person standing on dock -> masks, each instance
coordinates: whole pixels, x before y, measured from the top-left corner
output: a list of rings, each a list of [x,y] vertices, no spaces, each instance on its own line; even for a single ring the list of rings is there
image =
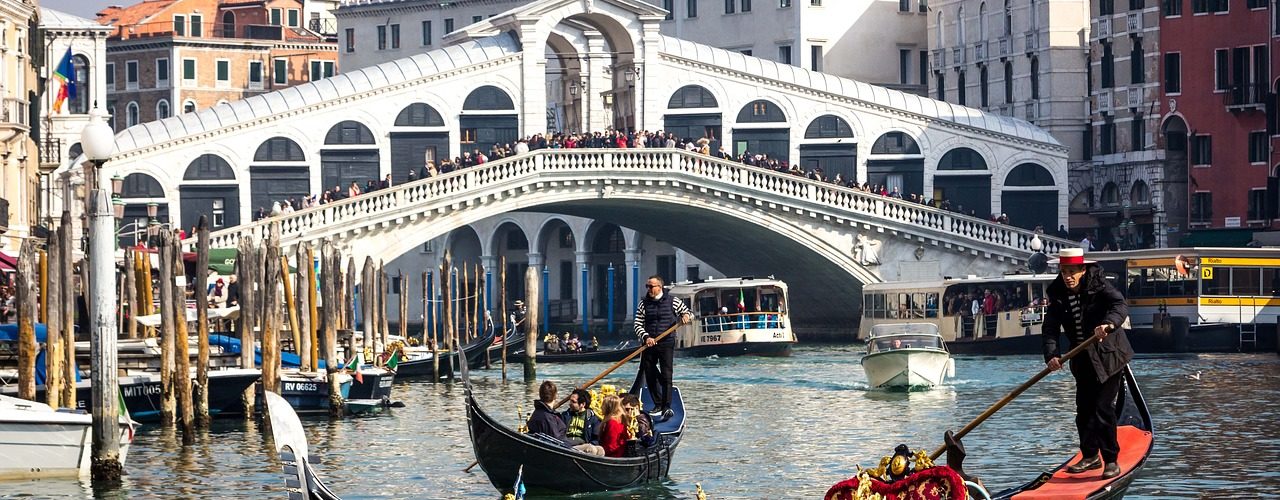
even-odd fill
[[[672,386],[672,375],[674,351],[676,344],[675,335],[668,335],[659,342],[656,338],[679,322],[683,324],[689,324],[692,318],[689,308],[678,298],[663,292],[664,281],[659,275],[653,275],[646,280],[647,293],[638,305],[634,321],[634,331],[647,348],[642,354],[641,369],[655,405],[653,410],[664,418],[669,418],[672,412],[670,406]]]
[[[1099,336],[1098,345],[1086,349],[1086,355],[1071,359],[1070,368],[1077,384],[1076,401],[1076,425],[1078,429],[1082,459],[1067,468],[1067,473],[1078,474],[1103,467],[1102,479],[1116,477],[1121,472],[1117,462],[1120,449],[1117,438],[1115,406],[1123,378],[1121,373],[1134,353],[1122,326],[1129,314],[1124,297],[1106,279],[1100,266],[1084,257],[1084,248],[1063,248],[1059,254],[1058,263],[1061,275],[1047,288],[1048,301],[1042,333],[1045,360],[1051,370],[1061,369],[1058,341],[1059,333],[1066,334],[1072,349],[1095,335]]]

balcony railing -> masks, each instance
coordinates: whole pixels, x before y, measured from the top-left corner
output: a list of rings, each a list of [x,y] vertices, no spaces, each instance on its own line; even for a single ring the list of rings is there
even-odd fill
[[[1224,103],[1228,109],[1241,109],[1264,106],[1267,93],[1267,86],[1264,84],[1244,84],[1230,86],[1223,95]]]
[[[1038,32],[1033,30],[1025,33],[1024,42],[1025,51],[1029,53],[1033,52],[1038,49]]]
[[[1141,107],[1142,105],[1144,94],[1144,89],[1141,87],[1130,87],[1127,92],[1127,107],[1136,109]]]
[[[945,61],[945,51],[942,49],[933,49],[931,52],[931,63],[933,71],[938,71],[943,69]]]
[[[998,39],[999,50],[1000,56],[1005,56],[1009,55],[1012,51],[1012,39],[1008,36],[1003,36]]]
[[[1112,32],[1112,20],[1110,16],[1103,16],[1098,19],[1097,23],[1096,38],[1107,38],[1111,36]]]
[[[326,35],[337,35],[337,26],[336,19],[321,19],[317,18],[309,20],[308,28],[314,32]]]
[[[986,47],[986,43],[981,41],[974,44],[974,49],[975,61],[980,63],[986,60],[987,56]]]
[[[25,129],[29,129],[28,103],[24,100],[15,98],[5,98],[2,111],[0,111],[0,121],[9,126],[16,126]]]
[[[956,66],[965,64],[965,48],[962,46],[958,47],[954,47],[952,51],[952,64]]]
[[[62,161],[61,156],[62,142],[61,138],[48,137],[41,141],[39,150],[40,156],[40,163],[43,165],[60,165]]]
[[[1126,16],[1126,23],[1127,31],[1131,34],[1140,34],[1143,28],[1143,18],[1141,12],[1129,12]]]

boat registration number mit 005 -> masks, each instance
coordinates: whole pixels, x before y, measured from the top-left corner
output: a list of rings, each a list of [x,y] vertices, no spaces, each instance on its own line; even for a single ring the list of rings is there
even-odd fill
[[[721,342],[721,335],[701,335],[699,341],[701,343]]]

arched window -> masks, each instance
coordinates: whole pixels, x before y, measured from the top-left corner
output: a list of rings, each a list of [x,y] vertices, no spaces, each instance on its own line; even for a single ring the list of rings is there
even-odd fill
[[[1004,63],[1004,85],[1005,103],[1010,104],[1014,102],[1013,93],[1013,69],[1011,60]]]
[[[196,111],[196,103],[192,100],[189,99],[183,102],[183,113],[191,113]]]
[[[126,111],[126,126],[129,127],[133,126],[139,123],[139,105],[135,102],[132,101],[127,104]]]
[[[1114,206],[1120,204],[1120,197],[1118,188],[1116,184],[1112,182],[1108,182],[1103,189],[1101,203],[1105,206]]]
[[[966,42],[965,17],[964,12],[964,6],[962,5],[958,8],[957,21],[957,43],[963,47]]]
[[[1040,66],[1038,61],[1038,57],[1032,56],[1030,60],[1031,99],[1039,99],[1040,93],[1040,77],[1039,79],[1040,71]]]
[[[778,122],[785,122],[786,118],[779,106],[769,101],[761,99],[753,101],[742,108],[737,117],[737,123],[755,123]]]
[[[1004,32],[1005,36],[1012,36],[1012,13],[1011,4],[1010,0],[1004,0]]]
[[[979,32],[978,39],[984,42],[987,38],[987,23],[985,2],[980,3],[978,15],[979,17]]]
[[[235,175],[230,165],[226,160],[219,156],[214,154],[203,154],[191,162],[188,166],[184,174],[183,180],[235,180]]]
[[[504,91],[494,86],[482,86],[471,92],[464,101],[463,110],[514,110],[515,108],[513,101]]]
[[[1151,203],[1149,187],[1146,182],[1139,180],[1134,183],[1131,189],[1130,196],[1130,205],[1146,205]]]
[[[375,144],[373,135],[369,128],[359,122],[348,120],[339,123],[333,126],[326,135],[325,140],[325,145],[352,145]]]
[[[262,143],[255,152],[254,159],[255,162],[264,161],[305,161],[304,153],[298,144],[292,140],[285,137],[278,136],[267,140]]]
[[[846,138],[850,138],[854,136],[851,128],[848,122],[838,116],[832,115],[823,115],[813,120],[806,129],[805,135],[805,139]]]
[[[1031,163],[1023,163],[1014,168],[1006,177],[1005,186],[1054,186],[1054,180],[1052,174],[1044,167],[1040,165]]]
[[[157,102],[156,109],[156,119],[162,119],[170,117],[171,115],[169,104],[167,100],[162,99]]]
[[[944,14],[940,9],[936,16],[936,38],[938,41],[939,48],[945,45],[945,40],[944,35],[945,31],[944,26]],[[935,69],[941,69],[940,67]]]
[[[402,109],[396,118],[394,124],[396,126],[444,126],[444,121],[439,112],[429,105],[422,103],[414,103]]]
[[[89,106],[92,93],[90,74],[90,67],[87,58],[82,55],[74,55],[72,59],[75,73],[75,80],[76,97],[69,99],[69,113],[74,114],[87,114],[90,110]]]
[[[705,88],[697,85],[687,85],[676,91],[671,97],[668,104],[668,109],[707,108],[713,108],[718,107],[718,103],[713,94]]]
[[[235,16],[232,11],[227,11],[223,14],[222,21],[222,38],[236,38]]]
[[[870,153],[874,155],[881,154],[904,154],[917,155],[922,153],[916,141],[910,136],[903,132],[894,131],[886,133],[879,137],[873,145]]]
[[[151,176],[143,173],[133,173],[128,175],[124,178],[121,195],[121,198],[129,199],[134,198],[164,198],[164,193],[163,189],[157,180]]]
[[[969,148],[960,147],[948,151],[941,159],[938,166],[938,170],[987,170],[987,165],[984,158],[977,152]]]
[[[113,130],[118,130],[117,125],[117,119],[116,106],[113,104],[109,104],[106,109],[106,111],[108,114],[108,122]]]

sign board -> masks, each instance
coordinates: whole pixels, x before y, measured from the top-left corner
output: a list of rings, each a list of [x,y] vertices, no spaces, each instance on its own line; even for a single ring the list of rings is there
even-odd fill
[[[1213,269],[1215,268],[1209,267],[1203,267],[1201,273],[1202,279],[1209,280],[1213,280]]]
[[[1224,222],[1224,226],[1228,228],[1237,228],[1241,227],[1241,217],[1225,217]]]

